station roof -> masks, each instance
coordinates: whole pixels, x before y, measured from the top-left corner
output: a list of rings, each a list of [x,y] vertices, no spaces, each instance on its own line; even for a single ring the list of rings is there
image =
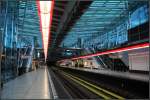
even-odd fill
[[[79,0],[69,1],[59,1],[55,0],[52,19],[51,32],[50,31],[51,36],[49,41],[50,43],[49,47],[54,46],[58,46],[64,44],[70,47],[76,43],[78,38],[82,38],[86,40],[87,39],[92,37],[90,36],[95,36],[95,37],[100,34],[102,34],[110,30],[117,25],[123,21],[123,19],[127,18],[129,11],[133,11],[136,7],[142,4],[142,3],[137,2],[140,0],[96,0],[92,1],[92,0],[85,1]],[[40,25],[39,18],[37,10],[37,6],[36,1],[32,0],[20,0],[19,2],[18,0],[19,6],[19,15],[18,13],[19,19],[18,28],[20,36],[28,36],[37,37],[37,41],[39,44],[41,48],[42,46],[42,41],[40,29]]]
[[[26,37],[27,41],[31,41],[30,40],[29,38],[33,37],[33,38],[35,37],[37,41],[36,41],[39,46],[42,47],[42,43],[41,39],[42,41],[41,34],[39,24],[39,19],[37,9],[36,1],[32,0],[27,1],[23,0],[21,0],[17,2],[19,3],[18,9],[19,7],[18,11],[19,15],[18,13],[18,31],[19,35],[18,36],[22,38],[20,39],[25,39]]]
[[[115,28],[115,27],[121,23],[125,22],[129,16],[129,15],[136,7],[141,5],[142,4],[140,1],[140,3],[136,1],[122,0],[94,0],[87,10],[84,13],[77,21],[75,24],[69,31],[61,44],[61,46],[72,47],[78,42],[78,39],[82,39],[84,41],[89,41],[89,39],[96,37],[110,31]]]

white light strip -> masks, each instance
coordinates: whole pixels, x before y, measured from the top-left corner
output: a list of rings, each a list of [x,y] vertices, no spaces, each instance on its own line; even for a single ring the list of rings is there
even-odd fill
[[[41,28],[43,41],[43,45],[45,57],[45,61],[47,58],[48,47],[49,37],[50,26],[51,24],[50,19],[52,8],[52,1],[39,1],[39,8],[40,6],[39,11],[40,15],[41,19],[40,17],[41,23]]]

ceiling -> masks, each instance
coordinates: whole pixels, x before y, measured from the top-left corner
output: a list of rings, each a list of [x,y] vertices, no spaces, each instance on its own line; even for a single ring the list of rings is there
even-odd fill
[[[34,38],[36,39],[36,43],[37,43],[39,47],[42,47],[42,41],[40,29],[39,20],[37,9],[36,1],[32,0],[21,0],[17,2],[19,3],[18,7],[18,21],[17,26],[18,24],[18,34],[19,32],[18,36],[21,37],[18,39],[27,39],[25,40],[30,41],[30,38]]]
[[[130,13],[135,10],[138,6],[140,6],[145,3],[140,1],[136,1],[118,0],[94,0],[86,11],[81,16],[74,25],[67,33],[67,34],[61,43],[60,47],[75,47],[75,46],[78,42],[79,39],[81,39],[84,41],[89,41],[90,38],[90,40],[93,38],[106,33],[107,32],[111,31],[113,29],[118,25],[125,22],[128,18]]]
[[[58,47],[58,46],[61,42],[68,31],[74,24],[75,23],[77,19],[79,19],[82,14],[83,14],[84,10],[88,8],[88,7],[91,3],[92,1],[88,0],[90,1],[83,2],[85,1],[76,0],[72,1],[68,0],[64,0],[63,2],[63,0],[59,1],[55,0],[54,7],[53,15],[52,20],[51,35],[50,40],[49,47],[54,47],[52,46]]]
[[[51,30],[50,34],[51,33],[50,41],[49,45],[51,45],[51,42],[54,41],[52,40],[56,38],[56,34],[60,23],[61,23],[61,19],[65,11],[65,9],[68,3],[68,1],[55,1],[53,11],[52,21]]]
[[[123,19],[127,17],[129,9],[131,11],[132,11],[143,3],[139,2],[141,3],[131,0],[133,1],[127,2],[127,0],[93,0],[95,1],[89,0],[85,1],[81,0],[55,0],[53,11],[52,22],[50,33],[49,46],[51,48],[56,48],[63,44],[68,45],[66,46],[70,47],[77,43],[76,42],[79,36],[80,37],[89,38],[93,35],[97,36],[98,32],[105,33],[105,32],[110,30],[118,24],[120,23],[117,23],[122,21],[119,19]],[[42,41],[40,29],[40,25],[39,18],[37,10],[37,6],[36,1],[32,0],[20,0],[18,1],[19,5],[18,7],[19,12],[18,16],[18,24],[19,36],[22,37],[26,36],[29,37],[35,37],[36,39],[37,44],[39,44],[39,47],[42,47]]]

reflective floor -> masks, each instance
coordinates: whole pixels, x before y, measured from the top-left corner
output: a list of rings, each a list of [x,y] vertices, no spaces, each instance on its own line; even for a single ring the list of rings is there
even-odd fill
[[[25,74],[21,76],[16,78],[16,79],[11,81],[6,84],[5,85],[2,91],[2,95],[1,98],[4,99],[11,99],[9,98],[14,99],[50,99],[51,97],[49,91],[48,77],[47,75],[46,68],[42,69],[38,69],[35,71],[30,72]]]

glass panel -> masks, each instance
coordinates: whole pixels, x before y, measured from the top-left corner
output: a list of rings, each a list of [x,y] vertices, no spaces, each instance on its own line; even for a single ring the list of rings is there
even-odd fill
[[[147,5],[145,5],[141,7],[137,9],[137,10],[133,12],[130,19],[132,20],[130,20],[131,24],[130,22],[131,25],[130,28],[133,28],[139,25],[148,21],[148,16],[149,16],[147,12],[148,12],[148,10]]]

